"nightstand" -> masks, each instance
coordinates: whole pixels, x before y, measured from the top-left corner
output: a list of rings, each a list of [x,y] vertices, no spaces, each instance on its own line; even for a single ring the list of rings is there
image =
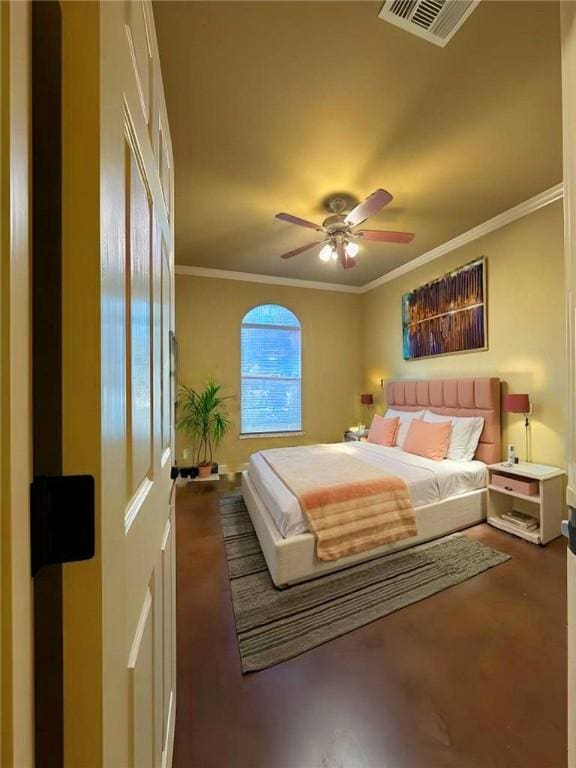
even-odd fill
[[[488,466],[488,499],[487,522],[493,526],[536,544],[545,544],[561,535],[561,521],[565,513],[564,484],[565,471],[557,467],[523,462],[507,467],[502,462]],[[522,530],[501,516],[513,510],[526,514],[536,519],[538,526],[532,530]]]
[[[368,434],[368,430],[364,430],[360,432],[355,432],[348,430],[344,434],[344,441],[358,441],[365,440]]]

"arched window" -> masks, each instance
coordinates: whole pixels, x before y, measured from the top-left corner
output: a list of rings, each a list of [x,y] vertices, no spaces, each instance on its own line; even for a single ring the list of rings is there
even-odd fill
[[[255,307],[244,316],[241,327],[241,434],[290,432],[301,431],[301,328],[297,317],[285,307],[273,304],[266,304]]]

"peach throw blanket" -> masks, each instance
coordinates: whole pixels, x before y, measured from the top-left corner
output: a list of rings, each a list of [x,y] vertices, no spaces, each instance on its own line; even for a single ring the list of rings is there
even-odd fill
[[[407,486],[403,479],[386,473],[344,452],[341,445],[317,445],[262,451],[261,455],[298,500],[310,526],[317,539],[317,555],[320,560],[329,561],[377,547],[384,544],[417,535],[414,511]]]

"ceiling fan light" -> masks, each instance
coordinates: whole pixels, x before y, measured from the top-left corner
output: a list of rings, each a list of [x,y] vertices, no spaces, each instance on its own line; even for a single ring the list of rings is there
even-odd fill
[[[358,254],[359,248],[358,244],[354,242],[347,242],[345,246],[345,250],[348,257],[353,258]]]
[[[321,261],[325,262],[329,261],[333,254],[333,250],[330,244],[326,244],[320,249],[319,256]]]

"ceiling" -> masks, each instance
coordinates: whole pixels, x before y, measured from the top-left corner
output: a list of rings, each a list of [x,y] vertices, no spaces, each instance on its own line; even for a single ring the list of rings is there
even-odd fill
[[[555,2],[483,1],[444,50],[377,18],[381,2],[175,2],[160,0],[154,8],[175,161],[176,263],[181,264],[361,286],[562,180],[559,7]],[[322,199],[333,192],[345,191],[361,199],[380,186],[392,192],[395,200],[366,226],[411,231],[417,235],[411,245],[365,244],[353,270],[320,262],[316,249],[284,262],[278,255],[315,239],[314,232],[275,220],[274,214],[283,210],[317,222],[323,220]]]

